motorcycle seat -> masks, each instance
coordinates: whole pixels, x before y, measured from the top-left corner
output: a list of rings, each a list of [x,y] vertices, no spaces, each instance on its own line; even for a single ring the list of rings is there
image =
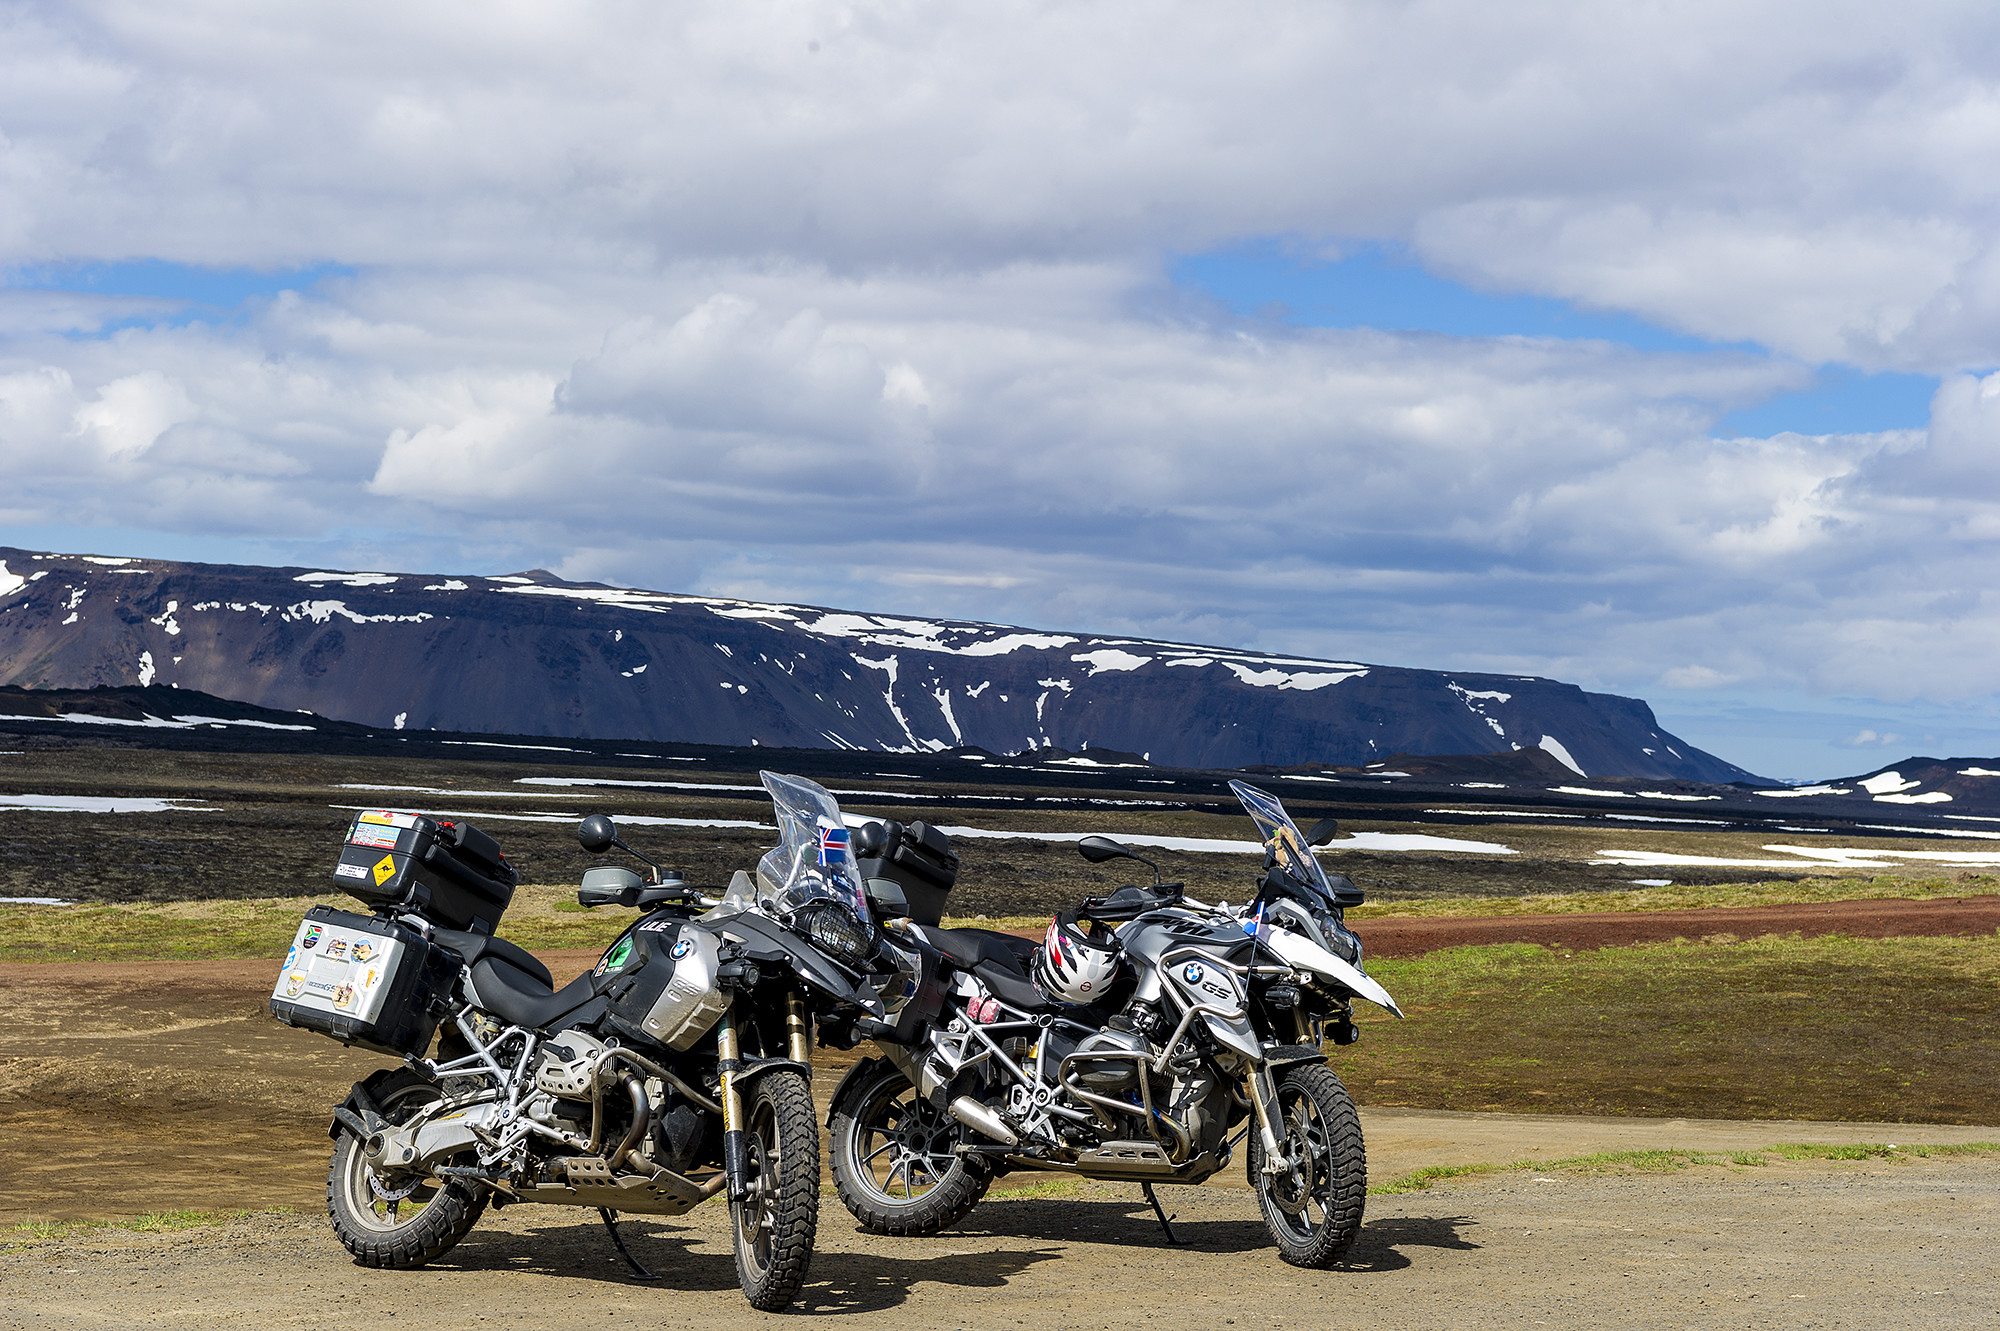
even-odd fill
[[[472,979],[482,1006],[511,1025],[537,1030],[553,1029],[585,1005],[597,999],[590,972],[579,976],[559,990],[554,990],[544,967],[539,978],[506,962],[500,955],[489,954],[472,963]]]
[[[1054,1009],[1055,1005],[1029,978],[1027,966],[1037,947],[1032,940],[990,930],[969,929],[951,930],[926,926],[922,934],[950,960],[978,977],[997,998],[1013,1007],[1036,1012]]]
[[[982,962],[988,962],[1016,976],[1027,978],[1027,962],[1032,958],[1037,946],[1032,940],[992,930],[925,927],[922,934],[948,958],[962,967],[972,969]]]
[[[439,928],[432,931],[432,940],[458,954],[466,966],[472,966],[485,957],[496,958],[540,981],[545,989],[553,990],[552,976],[544,964],[520,946],[494,936]]]

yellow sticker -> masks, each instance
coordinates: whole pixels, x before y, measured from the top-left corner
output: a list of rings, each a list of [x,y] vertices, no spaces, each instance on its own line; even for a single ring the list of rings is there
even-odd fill
[[[373,875],[378,887],[384,883],[395,874],[396,870],[395,864],[392,856],[385,855],[382,860],[373,866]]]

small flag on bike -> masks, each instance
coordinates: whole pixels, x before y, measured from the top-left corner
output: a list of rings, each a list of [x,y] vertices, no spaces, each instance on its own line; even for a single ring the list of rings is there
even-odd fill
[[[1260,904],[1256,914],[1252,920],[1243,922],[1243,932],[1261,942],[1267,940],[1269,936],[1269,925],[1265,917],[1266,905]]]
[[[837,865],[846,862],[849,843],[849,831],[845,827],[837,828],[821,827],[818,833],[818,863],[823,866]]]

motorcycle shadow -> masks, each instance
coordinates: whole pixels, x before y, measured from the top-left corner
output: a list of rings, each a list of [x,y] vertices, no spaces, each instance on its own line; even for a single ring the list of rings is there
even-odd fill
[[[1413,1259],[1402,1250],[1408,1248],[1428,1248],[1455,1251],[1473,1251],[1483,1246],[1464,1237],[1460,1229],[1479,1223],[1468,1216],[1397,1216],[1365,1221],[1360,1233],[1337,1269],[1356,1274],[1380,1273],[1404,1270],[1414,1265]]]
[[[1043,1239],[1226,1254],[1266,1251],[1277,1261],[1274,1240],[1260,1218],[1171,1219],[1178,1244],[1168,1245],[1147,1202],[1137,1197],[1130,1202],[1051,1199],[1018,1200],[983,1207],[940,1237]],[[1404,1249],[1423,1248],[1466,1251],[1479,1248],[1460,1232],[1477,1221],[1465,1216],[1395,1216],[1366,1221],[1337,1270],[1360,1274],[1404,1270],[1415,1264]],[[1162,1194],[1170,1216],[1175,1214],[1171,1196]]]
[[[619,1226],[632,1253],[657,1279],[639,1281],[613,1249],[603,1230],[596,1225],[549,1223],[514,1231],[476,1230],[429,1269],[475,1273],[510,1271],[688,1293],[697,1292],[736,1293],[739,1287],[733,1256],[716,1234],[626,1215]],[[926,1283],[960,1289],[1000,1288],[1036,1264],[1062,1256],[1057,1249],[998,1250],[974,1253],[938,1253],[938,1244],[949,1242],[949,1234],[933,1240],[912,1240],[909,1258],[862,1253],[821,1253],[815,1260],[793,1311],[833,1315],[882,1311],[906,1302],[915,1286]]]

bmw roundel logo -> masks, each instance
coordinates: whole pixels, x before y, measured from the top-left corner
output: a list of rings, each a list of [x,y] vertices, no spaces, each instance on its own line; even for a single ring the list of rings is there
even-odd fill
[[[692,941],[683,935],[674,945],[670,954],[671,958],[677,960],[685,957],[692,948]]]
[[[1205,975],[1205,970],[1200,964],[1191,962],[1186,965],[1182,972],[1183,982],[1190,985],[1199,984]]]

